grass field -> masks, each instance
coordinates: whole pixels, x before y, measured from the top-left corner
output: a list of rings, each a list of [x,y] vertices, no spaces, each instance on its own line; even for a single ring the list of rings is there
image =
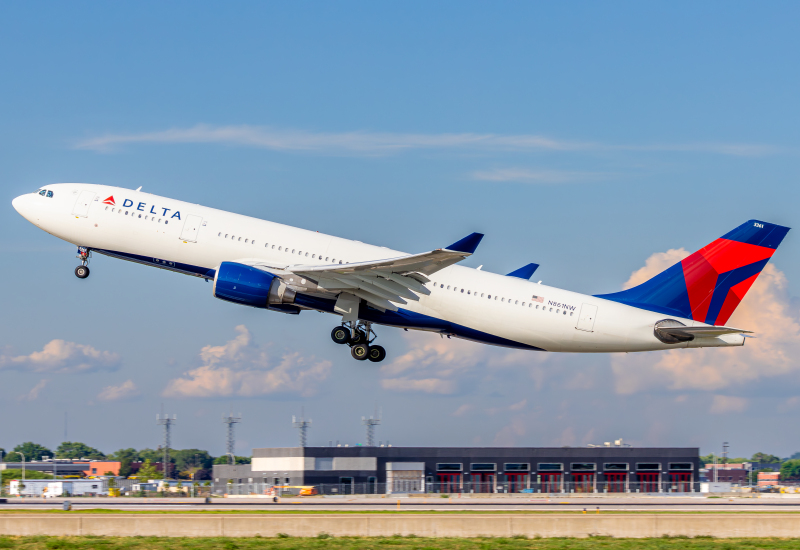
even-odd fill
[[[337,538],[321,535],[315,538],[296,538],[285,536],[273,538],[162,538],[152,537],[0,537],[0,548],[35,550],[77,549],[86,550],[183,550],[198,549],[245,550],[254,549],[297,550],[314,549],[369,550],[373,549],[394,550],[506,550],[525,549],[548,550],[621,550],[625,549],[648,550],[743,550],[800,549],[800,539],[728,539],[694,538],[622,539],[598,537],[587,539],[540,539],[508,538],[438,539],[400,536],[368,538],[346,537]]]

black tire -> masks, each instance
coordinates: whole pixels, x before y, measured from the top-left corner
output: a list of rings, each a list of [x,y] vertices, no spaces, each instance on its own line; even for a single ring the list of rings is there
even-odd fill
[[[334,342],[338,344],[348,344],[351,339],[350,334],[350,330],[343,326],[339,326],[334,328],[331,333],[331,337]]]
[[[359,330],[356,330],[353,336],[352,334],[349,342],[350,346],[362,343],[367,344],[367,339],[366,334]]]
[[[89,276],[90,272],[88,266],[79,266],[75,268],[75,274],[78,278],[83,279],[87,278]]]
[[[361,361],[366,360],[369,355],[369,345],[365,343],[355,344],[356,345],[351,346],[351,356],[355,359]]]
[[[368,356],[369,361],[378,363],[384,360],[386,356],[386,351],[382,346],[378,345],[373,345],[375,346],[370,346]]]

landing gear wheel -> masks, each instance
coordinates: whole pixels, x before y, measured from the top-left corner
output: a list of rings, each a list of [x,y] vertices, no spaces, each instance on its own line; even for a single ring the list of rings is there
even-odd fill
[[[380,362],[384,360],[386,356],[386,351],[382,346],[378,345],[373,345],[375,346],[370,346],[368,356],[369,361],[374,362]]]
[[[349,329],[343,326],[339,326],[334,328],[331,333],[331,337],[334,342],[338,344],[347,344],[351,341]]]
[[[90,272],[88,266],[82,265],[75,268],[75,274],[78,278],[83,279],[87,278],[89,276]]]
[[[361,361],[366,360],[369,355],[369,345],[365,343],[359,343],[351,346],[351,356],[355,359]]]
[[[357,344],[362,343],[366,344],[368,341],[367,336],[360,330],[356,330],[350,338],[350,342],[351,346]]]

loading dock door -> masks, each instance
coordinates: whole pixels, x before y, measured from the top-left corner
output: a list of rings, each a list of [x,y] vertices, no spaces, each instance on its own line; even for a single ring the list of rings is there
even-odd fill
[[[585,303],[582,305],[576,329],[589,332],[593,332],[593,329],[597,312],[597,306]]]
[[[505,473],[508,481],[508,493],[519,493],[526,488],[527,476],[529,474],[523,473]]]
[[[188,215],[179,239],[188,242],[196,242],[199,229],[202,223],[202,217],[194,215]]]
[[[659,483],[658,480],[659,474],[655,473],[637,473],[638,487],[640,493],[654,493],[658,492],[658,487]]]
[[[625,492],[626,478],[627,474],[623,473],[605,473],[606,483],[606,491],[610,493],[621,493]]]
[[[573,488],[575,493],[587,493],[594,492],[594,473],[572,473],[573,483]]]
[[[472,488],[474,493],[494,493],[494,481],[495,473],[471,473],[472,481]]]
[[[687,473],[669,473],[670,483],[669,492],[691,492],[691,474]]]
[[[439,492],[444,493],[461,493],[461,474],[453,473],[438,473],[437,477],[439,485]]]
[[[561,493],[561,481],[562,473],[540,473],[541,483],[541,493]]]
[[[89,208],[95,196],[95,193],[88,191],[82,191],[79,196],[78,200],[77,200],[73,209],[73,215],[83,217],[88,217]]]

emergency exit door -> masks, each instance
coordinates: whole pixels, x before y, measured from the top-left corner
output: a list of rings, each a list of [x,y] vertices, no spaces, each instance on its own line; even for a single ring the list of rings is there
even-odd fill
[[[78,200],[77,200],[73,209],[73,215],[81,217],[88,217],[89,208],[95,196],[95,193],[90,191],[82,191],[79,196]]]
[[[598,309],[595,305],[584,303],[581,308],[577,324],[576,329],[589,332],[593,332],[594,325]]]
[[[199,229],[202,223],[202,217],[194,215],[188,215],[179,239],[188,242],[196,242]]]

